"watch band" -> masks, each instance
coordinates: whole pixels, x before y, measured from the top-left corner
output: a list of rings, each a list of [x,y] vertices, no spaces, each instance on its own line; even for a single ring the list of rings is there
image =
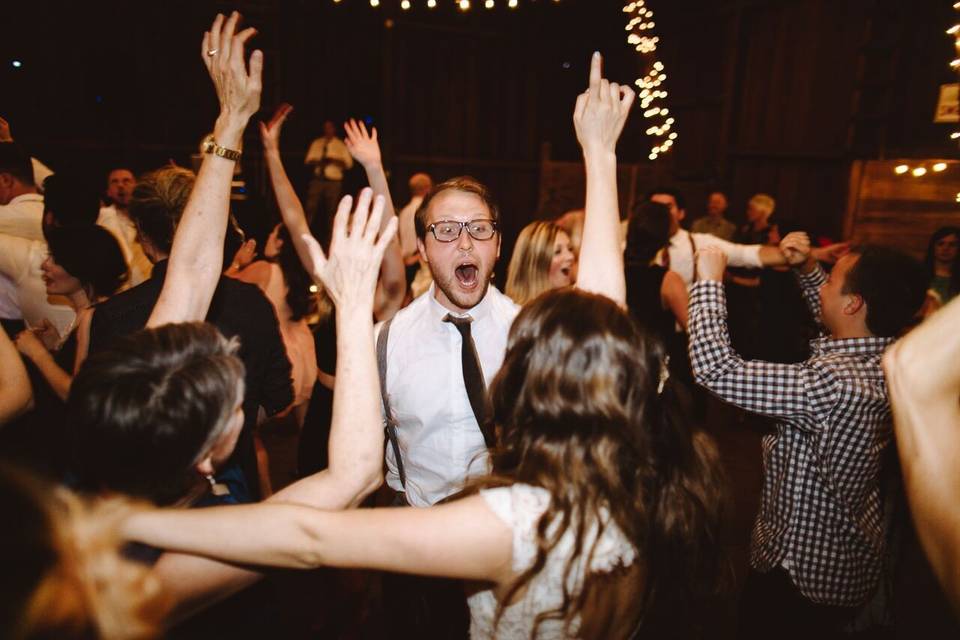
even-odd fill
[[[216,143],[216,142],[211,135],[203,142],[203,152],[211,154],[233,161],[239,161],[242,156],[242,152],[224,147]]]

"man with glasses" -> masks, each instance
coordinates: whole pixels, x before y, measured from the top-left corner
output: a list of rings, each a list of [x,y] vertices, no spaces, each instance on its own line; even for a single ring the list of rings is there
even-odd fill
[[[419,252],[434,276],[430,290],[401,311],[390,321],[382,346],[386,396],[392,418],[396,419],[395,435],[387,449],[387,484],[412,506],[429,506],[458,491],[467,477],[487,471],[487,445],[492,443],[492,435],[483,433],[483,391],[501,365],[506,346],[508,329],[520,308],[489,283],[500,252],[499,211],[487,188],[473,178],[459,177],[438,185],[425,197],[414,218]]]
[[[459,491],[467,478],[488,471],[488,449],[494,438],[485,416],[485,389],[501,365],[505,353],[508,331],[520,308],[489,283],[500,252],[499,210],[486,187],[471,177],[459,177],[441,183],[426,195],[414,217],[418,251],[434,277],[430,289],[377,328],[377,349],[389,441],[386,448],[387,484],[398,494],[394,503],[427,507]],[[386,615],[400,635],[416,637],[466,638],[469,618],[461,586],[453,580],[386,575],[384,584]]]

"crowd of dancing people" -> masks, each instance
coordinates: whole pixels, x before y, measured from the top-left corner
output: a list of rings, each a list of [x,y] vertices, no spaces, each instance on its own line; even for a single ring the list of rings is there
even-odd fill
[[[200,46],[220,107],[197,172],[168,165],[138,176],[123,167],[110,172],[104,207],[97,186],[45,168],[0,129],[0,415],[0,507],[4,511],[2,635],[13,638],[145,638],[163,636],[277,569],[332,567],[380,571],[375,608],[399,638],[707,638],[735,583],[719,532],[731,496],[717,446],[703,428],[707,406],[721,402],[770,419],[763,441],[763,488],[750,543],[749,574],[739,580],[739,637],[841,637],[860,629],[886,578],[890,541],[890,466],[894,465],[924,552],[947,597],[960,608],[960,405],[959,228],[947,227],[932,236],[926,265],[894,249],[841,243],[815,247],[802,227],[777,220],[772,196],[754,195],[741,228],[726,219],[727,197],[712,192],[705,215],[688,231],[683,193],[657,186],[631,211],[619,211],[616,148],[636,96],[631,88],[603,78],[601,55],[592,55],[587,89],[575,99],[572,120],[586,172],[585,206],[556,220],[536,220],[522,230],[509,260],[503,294],[491,282],[501,251],[501,212],[489,187],[466,175],[434,184],[425,173],[411,176],[412,202],[396,212],[375,130],[350,120],[336,164],[325,164],[330,144],[313,145],[307,162],[316,168],[305,208],[282,162],[280,139],[289,104],[259,125],[263,157],[280,216],[260,252],[231,217],[231,185],[249,122],[259,113],[264,53],[245,51],[256,31],[218,14]],[[261,429],[286,420],[299,432],[298,481],[272,487]],[[328,196],[355,160],[370,186],[339,200]],[[337,206],[325,224],[314,224],[314,209],[325,201]]]

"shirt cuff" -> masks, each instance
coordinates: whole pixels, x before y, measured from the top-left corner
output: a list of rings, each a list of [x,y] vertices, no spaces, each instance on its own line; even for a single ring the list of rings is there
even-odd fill
[[[694,283],[690,289],[690,294],[689,307],[691,312],[695,309],[707,309],[726,313],[725,289],[722,282],[707,280],[702,280]]]
[[[827,278],[825,271],[818,262],[810,273],[796,272],[799,282],[804,289],[818,289],[826,282]]]

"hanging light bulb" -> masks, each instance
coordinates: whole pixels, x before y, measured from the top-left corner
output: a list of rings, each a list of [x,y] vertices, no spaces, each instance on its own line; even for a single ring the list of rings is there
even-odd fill
[[[899,165],[894,168],[894,172],[899,175],[899,174],[903,174],[909,171],[909,166],[905,164],[900,164],[902,165]]]

